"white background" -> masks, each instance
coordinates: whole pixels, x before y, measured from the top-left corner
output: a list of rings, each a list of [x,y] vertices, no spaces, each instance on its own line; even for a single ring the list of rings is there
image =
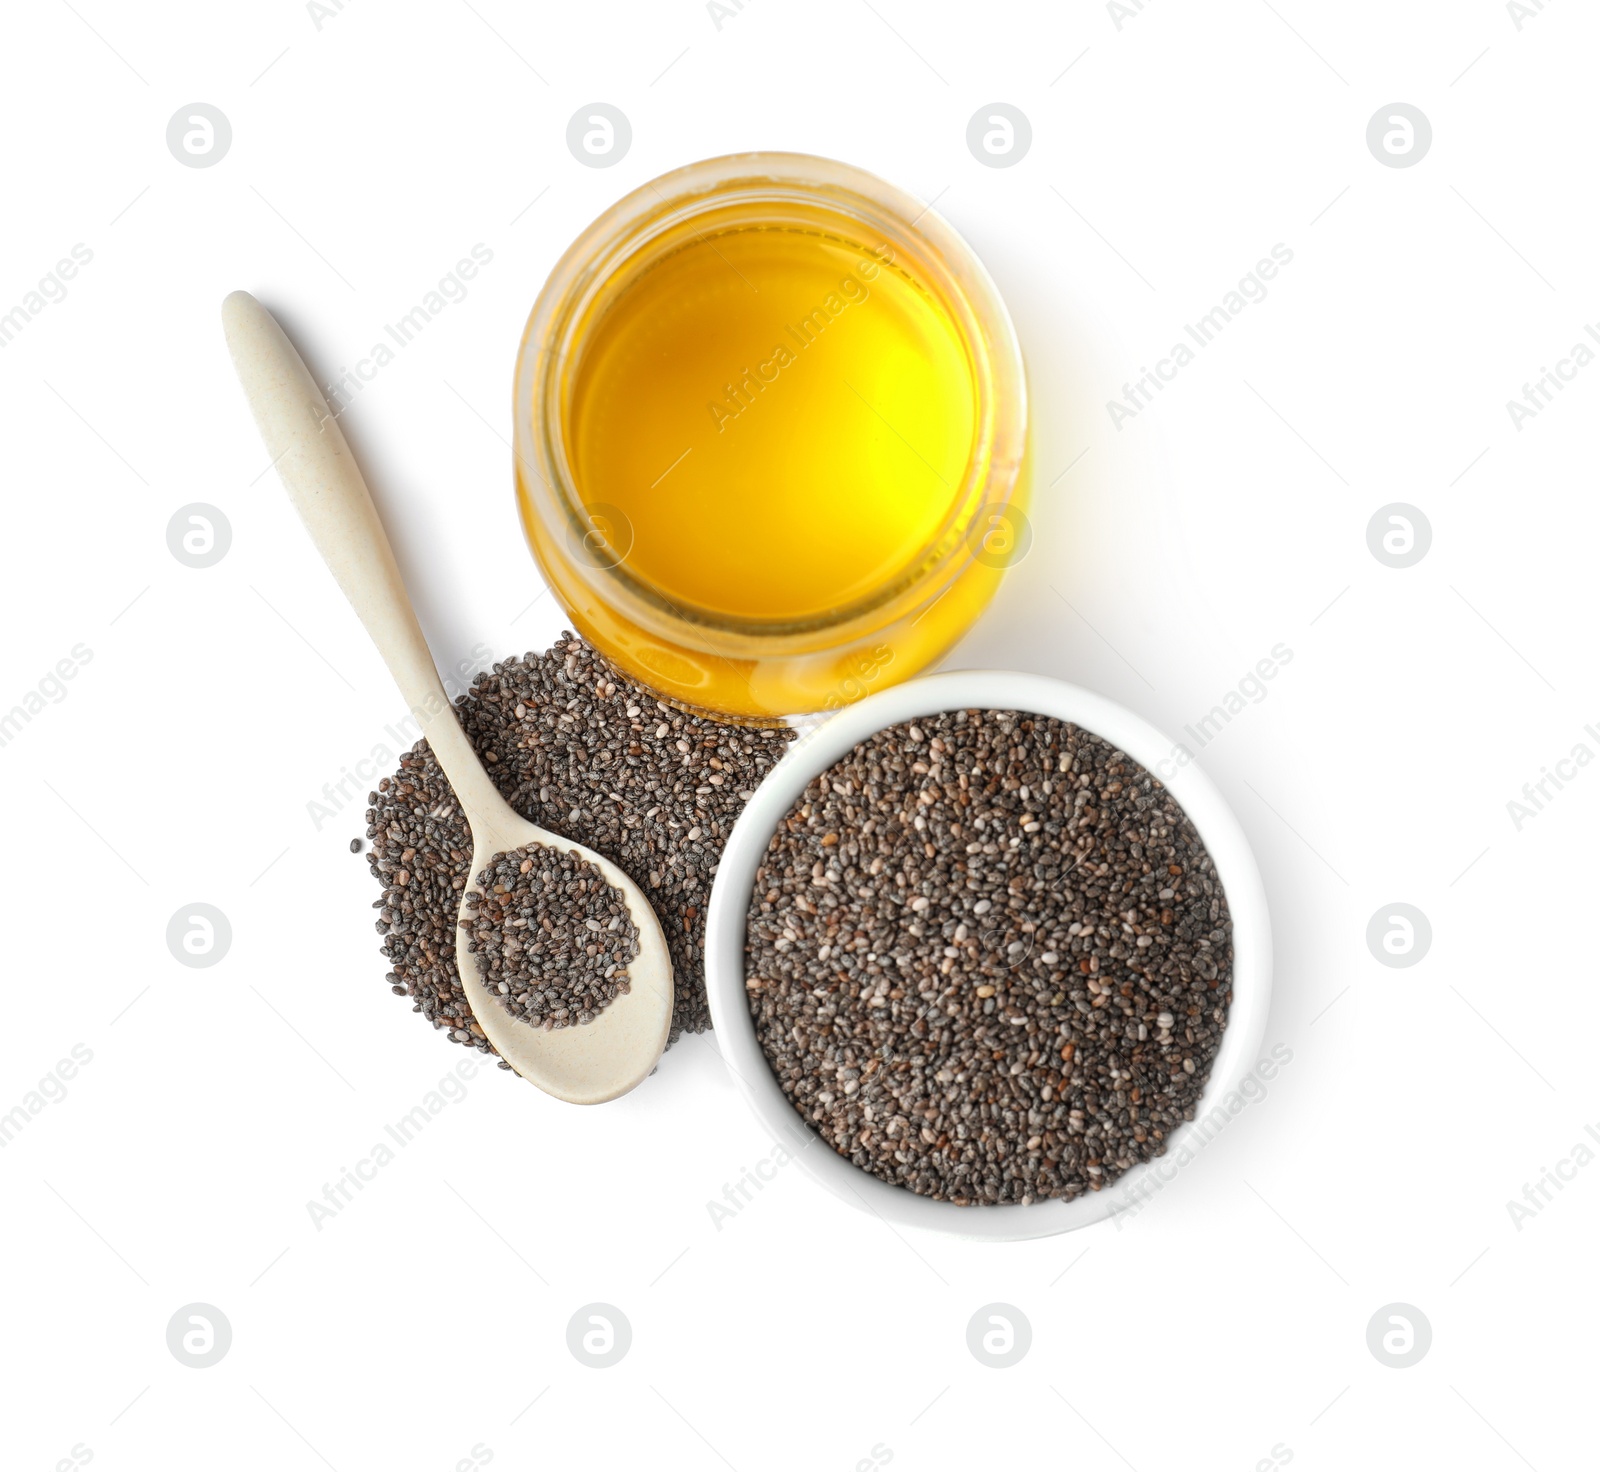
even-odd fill
[[[83,642],[94,657],[0,753],[8,956],[0,1113],[80,1044],[94,1059],[0,1151],[0,1461],[23,1470],[92,1457],[103,1468],[447,1469],[483,1450],[514,1466],[916,1467],[1062,1462],[1077,1469],[1247,1469],[1290,1450],[1297,1468],[1569,1467],[1591,1458],[1599,1161],[1517,1229],[1506,1205],[1596,1127],[1593,766],[1517,831],[1505,805],[1600,722],[1593,656],[1595,365],[1518,432],[1504,405],[1600,318],[1593,193],[1595,15],[1573,0],[1517,25],[1500,2],[1150,1],[1119,26],[1101,3],[961,7],[894,0],[753,0],[718,27],[696,2],[526,8],[504,0],[352,1],[319,28],[301,4],[45,2],[6,13],[0,312],[82,241],[94,260],[0,351],[6,482],[0,711]],[[224,352],[216,310],[230,288],[256,291],[325,374],[352,363],[479,241],[494,263],[347,411],[441,664],[543,647],[562,624],[521,543],[509,485],[510,379],[522,322],[556,255],[603,206],[691,159],[760,146],[839,156],[933,200],[985,259],[1014,311],[1030,368],[1038,479],[1035,548],[952,662],[1028,668],[1089,684],[1173,732],[1203,715],[1279,642],[1294,659],[1202,755],[1256,845],[1274,912],[1278,982],[1267,1041],[1294,1052],[1269,1093],[1136,1219],[1016,1248],[897,1236],[785,1169],[719,1230],[707,1205],[770,1149],[705,1038],[684,1040],[636,1095],[585,1113],[489,1070],[319,1232],[306,1207],[462,1058],[384,987],[357,804],[316,830],[306,805],[376,743],[401,702],[270,476]],[[1116,430],[1105,406],[1280,241],[1295,260],[1148,411]],[[200,900],[230,917],[233,947],[214,969],[181,968],[163,942],[169,916]],[[614,168],[582,168],[564,143],[569,116],[597,100],[628,114],[633,148]],[[1033,148],[1014,168],[983,168],[965,147],[968,118],[998,99],[1029,116]],[[1410,970],[1381,967],[1364,942],[1369,917],[1398,900],[1430,917],[1432,951]],[[168,118],[198,100],[227,114],[234,143],[214,168],[181,168],[164,144]],[[1423,109],[1435,141],[1415,168],[1384,168],[1366,148],[1368,118],[1395,100]],[[633,1348],[612,1370],[583,1367],[565,1347],[568,1317],[599,1300],[628,1316]],[[223,509],[234,544],[215,568],[183,567],[166,548],[168,518],[191,501]],[[1425,560],[1395,571],[1367,551],[1368,518],[1395,500],[1421,508],[1434,530]],[[968,1318],[995,1300],[1026,1314],[1033,1348],[1013,1369],[985,1367],[966,1348]],[[167,1352],[168,1318],[196,1300],[227,1315],[233,1348],[205,1371]],[[1432,1322],[1428,1356],[1400,1371],[1368,1352],[1368,1319],[1399,1300]]]

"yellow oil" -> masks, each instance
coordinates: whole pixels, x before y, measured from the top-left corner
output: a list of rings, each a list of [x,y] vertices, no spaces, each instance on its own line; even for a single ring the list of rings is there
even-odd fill
[[[571,370],[564,434],[579,497],[621,514],[628,572],[666,603],[701,621],[791,626],[821,619],[871,598],[906,575],[949,525],[971,454],[978,410],[973,370],[961,332],[942,301],[918,282],[887,245],[860,243],[817,223],[793,222],[696,231],[620,290],[591,329]]]
[[[681,219],[639,255],[620,256],[553,336],[530,345],[548,359],[565,465],[552,477],[518,454],[518,507],[537,563],[579,632],[627,672],[673,701],[713,714],[760,721],[837,708],[919,672],[946,654],[994,596],[1024,517],[1028,478],[1014,436],[996,459],[992,408],[979,389],[994,382],[990,339],[926,283],[948,279],[914,234],[892,246],[831,205],[791,197],[775,210],[736,203]],[[553,477],[571,486],[571,503],[555,494]],[[541,388],[525,411],[539,423]]]

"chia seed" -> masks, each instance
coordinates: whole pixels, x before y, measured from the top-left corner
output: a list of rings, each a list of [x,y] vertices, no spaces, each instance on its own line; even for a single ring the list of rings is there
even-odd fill
[[[1163,1153],[1174,1130],[1195,1115],[1231,1006],[1232,927],[1219,876],[1193,825],[1155,776],[1097,736],[1056,719],[1005,710],[946,713],[880,731],[807,787],[778,829],[757,875],[747,917],[747,990],[758,1039],[795,1110],[833,1149],[873,1175],[922,1195],[966,1205],[1076,1197]]]
[[[515,1019],[547,1030],[589,1023],[616,997],[630,991],[626,968],[639,953],[639,936],[621,893],[606,881],[598,868],[575,852],[538,844],[497,855],[476,880],[480,894],[476,911],[464,912],[460,923],[470,951],[479,958],[485,986]]]
[[[516,812],[603,855],[632,877],[657,913],[674,966],[674,1009],[669,1040],[710,1027],[703,967],[705,908],[723,845],[744,803],[781,755],[793,732],[725,724],[663,704],[574,635],[564,632],[549,651],[495,663],[456,704],[457,715],[492,780]],[[426,740],[402,755],[396,772],[380,780],[367,809],[368,865],[383,890],[375,904],[390,988],[455,1042],[492,1053],[461,988],[455,958],[457,911],[472,868],[471,832]]]

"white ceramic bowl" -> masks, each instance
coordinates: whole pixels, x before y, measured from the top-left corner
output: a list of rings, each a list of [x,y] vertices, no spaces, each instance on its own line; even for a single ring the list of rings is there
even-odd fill
[[[972,1239],[1016,1241],[1064,1233],[1140,1205],[1175,1176],[1177,1163],[1192,1159],[1219,1128],[1213,1110],[1254,1069],[1265,1028],[1271,985],[1271,935],[1264,890],[1245,835],[1218,790],[1181,748],[1138,716],[1082,688],[1040,676],[1000,671],[954,671],[906,682],[849,706],[798,740],[750,800],[735,827],[720,863],[707,913],[706,968],[709,1002],[719,1048],[748,1103],[775,1138],[789,1149],[806,1172],[836,1195],[888,1222]],[[780,1089],[757,1039],[745,989],[746,918],[754,877],[774,831],[807,784],[874,733],[890,725],[961,708],[1010,709],[1055,717],[1095,733],[1157,775],[1189,816],[1216,865],[1233,920],[1233,998],[1229,1020],[1194,1121],[1172,1135],[1165,1155],[1127,1171],[1113,1186],[1072,1199],[985,1206],[957,1206],[879,1180],[840,1155],[810,1129]]]

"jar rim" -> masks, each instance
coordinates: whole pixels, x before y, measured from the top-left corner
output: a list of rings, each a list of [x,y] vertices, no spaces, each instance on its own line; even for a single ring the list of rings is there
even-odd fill
[[[785,201],[817,206],[887,227],[915,245],[941,279],[923,283],[938,292],[959,328],[972,368],[977,401],[973,440],[947,516],[930,541],[885,582],[853,602],[804,618],[755,618],[702,608],[686,608],[626,566],[626,556],[585,559],[577,571],[647,624],[683,631],[685,624],[743,645],[843,629],[900,601],[937,597],[974,555],[964,532],[986,506],[1009,503],[1020,475],[1026,440],[1027,394],[1020,348],[1009,312],[986,268],[958,232],[929,206],[872,173],[835,160],[801,153],[761,151],[709,157],[644,182],[605,210],[574,240],[553,268],[532,308],[519,346],[513,404],[515,478],[520,489],[555,518],[569,547],[592,535],[594,523],[568,459],[560,386],[574,351],[573,332],[623,264],[663,233],[701,213],[739,202]]]

